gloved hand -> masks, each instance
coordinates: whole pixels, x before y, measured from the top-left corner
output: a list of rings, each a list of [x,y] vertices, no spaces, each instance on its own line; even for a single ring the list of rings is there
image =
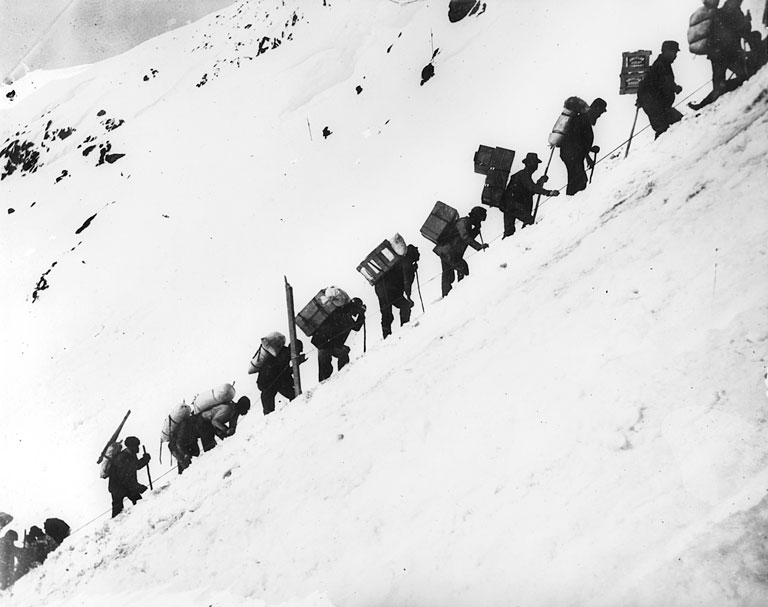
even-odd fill
[[[552,190],[549,192],[549,196],[552,197],[556,197],[560,195],[560,194],[559,190]]]
[[[149,453],[145,453],[139,461],[139,466],[142,467],[146,465],[151,459],[151,455]]]
[[[681,93],[683,89],[680,85],[676,85],[675,87],[675,91],[677,94]]]
[[[484,250],[489,248],[489,244],[485,243],[484,242],[481,246],[481,250]]]
[[[600,152],[600,147],[596,145],[595,145],[590,148],[590,152],[596,154]]]
[[[547,182],[549,178],[545,174],[538,179],[537,184],[541,186]]]

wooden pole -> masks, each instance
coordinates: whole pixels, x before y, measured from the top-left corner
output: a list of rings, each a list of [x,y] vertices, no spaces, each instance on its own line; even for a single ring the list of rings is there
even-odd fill
[[[415,275],[417,286],[417,290],[419,297],[422,309],[422,313],[425,313],[425,310],[423,302],[423,298],[421,292],[418,272],[416,269],[415,274]]]
[[[636,109],[636,112],[633,123],[627,146],[625,153],[625,158],[628,156],[632,141],[634,134],[639,113],[640,108],[639,105]]]
[[[150,490],[153,490],[153,486],[151,474],[149,466],[149,462],[147,462],[146,466],[148,478],[149,486]],[[147,455],[146,448],[142,445],[144,455],[146,456]]]
[[[551,163],[554,154],[555,146],[551,146],[551,152],[549,157],[548,162],[545,168],[544,176],[547,176]],[[541,197],[541,194],[539,194],[536,203],[533,215],[533,219],[532,223],[535,223]]]
[[[293,291],[292,287],[288,282],[286,277],[284,277],[285,281],[286,297],[289,331],[291,346],[291,364],[293,372],[294,390],[297,398],[302,392],[301,387],[299,356],[296,344],[296,330]]]

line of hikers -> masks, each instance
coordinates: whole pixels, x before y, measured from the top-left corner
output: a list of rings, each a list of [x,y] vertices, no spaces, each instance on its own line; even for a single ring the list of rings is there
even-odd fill
[[[181,474],[202,451],[210,451],[221,440],[234,434],[239,416],[248,413],[250,402],[246,396],[234,402],[234,385],[226,384],[194,398],[191,405],[182,404],[169,414],[163,429],[164,438]],[[335,358],[338,371],[348,364],[350,349],[346,342],[351,332],[364,329],[366,307],[360,298],[350,296],[340,288],[331,286],[321,290],[296,318],[297,323],[310,338],[317,351],[319,382],[331,377]],[[409,322],[413,306],[412,289],[420,257],[418,247],[396,238],[382,244],[358,268],[373,286],[379,305],[383,339],[391,335],[394,318],[393,307],[398,310],[401,325]],[[752,32],[752,56],[721,50],[741,39],[723,34],[729,26],[737,32],[748,32],[749,16],[740,14],[740,0],[726,0],[722,9],[717,9],[718,0],[702,0],[713,24],[707,35],[709,57],[713,64],[713,91],[697,108],[711,102],[724,92],[732,90],[765,63],[766,52],[759,33]],[[594,126],[607,108],[605,100],[599,97],[589,104],[573,95],[564,101],[563,120],[557,122],[550,137],[552,148],[558,147],[567,172],[566,195],[572,196],[585,189],[590,181],[586,172],[594,169],[599,146],[594,145]],[[439,232],[422,231],[435,245],[432,250],[441,260],[441,294],[446,298],[455,284],[469,275],[469,266],[464,258],[467,248],[483,251],[490,245],[482,242],[481,227],[487,216],[486,208],[475,206],[463,218],[451,207],[438,203],[443,208],[432,210],[442,222]],[[534,196],[559,196],[560,191],[545,189],[546,173],[534,181],[534,175],[542,161],[535,152],[529,152],[522,160],[523,168],[507,179],[514,152],[510,152],[509,165],[503,175],[503,189],[496,201],[482,201],[502,211],[504,223],[503,239],[515,234],[518,220],[525,227],[535,222]],[[683,116],[673,107],[675,95],[683,90],[675,82],[671,66],[680,50],[677,41],[666,40],[662,45],[660,54],[638,87],[637,106],[644,110],[657,137]],[[264,416],[273,413],[278,394],[291,401],[297,394],[292,367],[292,350],[282,332],[271,332],[265,336],[250,362],[248,374],[256,374]],[[130,436],[115,461],[115,473],[109,476],[114,516],[121,512],[126,496],[135,504],[147,488],[136,480],[136,471],[149,464],[149,453],[138,459],[139,439]],[[695,32],[688,35],[692,50],[701,48],[703,12],[697,11],[690,21]],[[720,83],[724,64],[736,77],[725,87]],[[296,339],[297,366],[307,361],[301,340]],[[738,71],[742,61],[750,69]]]
[[[696,111],[710,104],[724,94],[734,90],[758,72],[768,61],[768,40],[764,40],[759,31],[752,31],[750,12],[744,14],[741,10],[742,0],[726,0],[720,8],[718,0],[702,0],[702,6],[691,15],[687,35],[689,50],[692,54],[706,56],[711,63],[712,75],[712,91],[698,103],[689,102],[687,106]],[[640,84],[637,96],[637,106],[645,111],[657,138],[673,124],[681,120],[683,115],[673,107],[676,95],[682,92],[682,88],[676,83],[672,67],[680,48],[676,41],[669,40],[662,43],[661,52]],[[727,78],[728,71],[732,77]]]
[[[57,518],[47,518],[43,525],[43,529],[33,524],[24,534],[22,546],[16,546],[19,536],[15,530],[9,529],[0,539],[0,590],[8,589],[20,578],[27,574],[31,570],[44,562],[50,553],[56,549],[70,533],[70,526],[62,520]],[[13,516],[0,511],[0,530],[6,526],[13,520]]]
[[[703,0],[703,7],[692,14],[688,36],[689,48],[693,54],[706,54],[712,64],[713,90],[699,104],[688,104],[698,110],[738,86],[768,62],[768,48],[758,32],[751,32],[750,15],[740,13],[741,0],[728,0],[718,9],[719,0]],[[249,413],[250,401],[245,395],[235,401],[235,384],[225,384],[202,393],[176,407],[163,422],[160,444],[167,442],[180,474],[191,464],[192,458],[215,448],[217,442],[235,434],[239,418]],[[296,324],[308,335],[317,352],[319,382],[329,379],[334,370],[333,359],[339,371],[350,362],[350,349],[346,342],[352,332],[365,331],[366,307],[360,297],[352,297],[336,286],[321,289],[296,317]],[[373,287],[380,309],[382,338],[390,337],[397,308],[401,326],[409,322],[414,304],[411,291],[418,278],[419,249],[397,235],[378,246],[358,268]],[[469,275],[469,266],[464,258],[467,248],[483,251],[490,246],[482,241],[481,227],[488,214],[483,206],[474,206],[465,217],[449,206],[438,202],[420,232],[434,244],[433,251],[441,261],[441,295],[446,298],[455,284]],[[508,154],[505,168],[494,173],[496,159],[479,172],[489,175],[481,202],[502,212],[504,223],[503,239],[515,235],[517,220],[525,227],[535,223],[538,201],[534,207],[534,196],[558,196],[560,191],[546,189],[547,175],[533,179],[542,161],[533,151],[522,159],[523,168],[507,179],[515,152],[495,148]],[[599,146],[594,145],[594,127],[608,106],[599,96],[589,104],[575,96],[565,100],[563,113],[549,136],[553,154],[556,147],[567,171],[566,195],[572,196],[588,187],[587,170],[594,170]],[[264,416],[274,412],[278,394],[290,401],[298,394],[291,362],[295,358],[297,366],[307,361],[301,340],[295,339],[295,353],[281,332],[271,332],[264,336],[249,364],[248,374],[255,374]],[[683,117],[674,107],[675,96],[683,90],[675,81],[672,66],[680,49],[678,42],[667,39],[661,46],[661,52],[637,88],[637,107],[644,110],[657,137]],[[139,457],[140,440],[131,435],[122,442],[113,439],[105,450],[101,476],[109,479],[113,518],[123,511],[125,498],[136,504],[148,488],[137,480],[137,472],[146,467],[150,484],[148,452]],[[46,520],[46,533],[33,526],[25,536],[24,547],[16,548],[17,533],[9,531],[0,543],[0,584],[5,587],[40,561],[63,540],[61,532],[50,531]],[[502,178],[496,194],[486,199],[490,177]],[[749,45],[749,53],[741,49],[742,39]],[[724,78],[728,70],[733,74],[731,81]]]

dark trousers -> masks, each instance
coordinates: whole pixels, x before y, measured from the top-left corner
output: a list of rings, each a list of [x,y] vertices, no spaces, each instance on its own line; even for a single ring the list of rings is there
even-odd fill
[[[509,204],[503,208],[504,230],[503,236],[506,237],[512,236],[516,231],[515,224],[515,220],[520,220],[523,224],[524,227],[533,223],[532,211],[529,211],[520,207],[515,207],[514,204]]]
[[[216,447],[216,434],[212,424],[200,416],[198,415],[195,420],[195,427],[204,451],[207,452]]]
[[[392,307],[398,308],[401,326],[409,322],[413,303],[402,294],[398,297],[390,298],[386,292],[377,293],[381,315],[382,336],[385,338],[391,334],[391,329],[394,318]]]
[[[127,492],[124,488],[120,487],[119,488],[115,488],[110,491],[112,499],[112,519],[123,511],[124,507],[124,500],[127,496],[134,505],[141,497],[140,493],[134,498],[129,496]]]
[[[275,410],[275,398],[278,393],[290,400],[295,399],[295,392],[292,375],[289,378],[290,383],[286,380],[276,381],[261,392],[261,400],[264,416]]]
[[[350,361],[349,356],[350,348],[345,345],[340,346],[327,346],[322,348],[318,348],[318,366],[319,380],[321,382],[330,377],[333,372],[333,367],[332,358],[335,357],[339,360],[337,364],[339,371]]]
[[[691,105],[696,109],[700,109],[713,102],[723,94],[735,90],[743,82],[746,76],[745,67],[743,61],[739,56],[731,54],[726,55],[718,54],[713,54],[710,58],[712,73],[712,81],[713,89],[700,103]],[[735,74],[735,78],[727,81],[726,74],[729,69]]]
[[[442,274],[441,284],[443,297],[447,296],[451,289],[454,281],[461,281],[465,276],[469,275],[469,270],[467,262],[462,258],[455,262],[447,262],[441,258]]]
[[[585,159],[581,158],[561,157],[567,169],[567,182],[566,195],[571,196],[587,188],[588,180],[585,165]]]
[[[655,133],[657,138],[663,133],[667,131],[670,126],[680,121],[683,115],[679,111],[672,107],[666,107],[659,103],[652,102],[648,102],[643,104],[642,108],[648,117],[650,124]]]

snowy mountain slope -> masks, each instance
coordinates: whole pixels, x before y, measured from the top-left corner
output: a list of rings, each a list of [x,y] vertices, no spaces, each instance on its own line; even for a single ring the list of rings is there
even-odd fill
[[[369,301],[369,351],[341,374],[316,387],[313,364],[304,367],[307,396],[261,420],[257,404],[236,436],[193,466],[119,520],[80,531],[41,572],[18,583],[16,604],[81,604],[173,601],[278,602],[320,591],[335,604],[401,603],[482,604],[654,604],[659,603],[758,604],[765,598],[763,553],[748,535],[764,517],[765,305],[765,74],[654,143],[640,139],[628,160],[599,170],[591,190],[573,199],[552,199],[542,209],[542,223],[471,258],[472,277],[436,304],[438,265],[416,230],[437,197],[465,209],[476,203],[482,180],[471,173],[471,153],[493,133],[506,98],[488,94],[500,84],[486,57],[499,55],[509,41],[501,25],[519,14],[495,5],[485,15],[450,26],[438,6],[291,5],[247,3],[102,64],[58,74],[6,110],[46,154],[37,173],[2,180],[2,199],[17,210],[2,222],[3,247],[13,253],[2,263],[3,307],[15,321],[3,337],[2,368],[14,370],[14,396],[4,408],[4,456],[27,465],[2,470],[4,487],[29,479],[27,492],[2,497],[21,522],[61,513],[78,527],[108,505],[103,484],[95,478],[94,455],[128,406],[134,410],[128,429],[152,445],[160,419],[173,403],[217,382],[237,378],[238,389],[256,399],[255,383],[243,373],[260,334],[284,326],[282,274],[288,274],[302,303],[324,284],[337,283]],[[378,342],[375,299],[353,268],[372,246],[397,229],[423,249],[422,276],[427,314],[386,342]],[[517,151],[538,150],[567,90],[536,91],[553,105],[526,124],[536,136]],[[446,61],[433,80],[419,88],[417,49],[429,60],[429,28]],[[125,156],[98,166],[98,146],[85,157],[77,146],[107,143]],[[47,121],[76,131],[66,139],[44,139]],[[54,263],[46,288],[32,304],[34,283]],[[501,220],[493,211],[485,237],[496,236]],[[46,413],[29,433],[29,407]],[[283,42],[256,57],[266,37]],[[729,557],[712,564],[714,551]]]
[[[12,0],[0,0],[0,14],[4,15],[0,28],[0,75],[13,80],[23,77],[30,70],[61,68],[98,61],[124,52],[143,41],[196,20],[231,3],[227,0],[143,0],[139,2],[124,2],[120,0],[50,0],[44,3],[19,3]]]

